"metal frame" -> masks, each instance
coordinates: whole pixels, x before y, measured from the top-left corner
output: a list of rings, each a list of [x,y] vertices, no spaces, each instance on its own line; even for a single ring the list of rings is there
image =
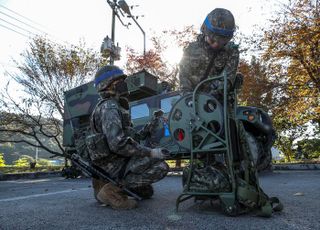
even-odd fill
[[[197,117],[197,106],[195,106],[197,102],[197,93],[200,86],[206,83],[217,80],[223,80],[223,110],[224,128],[225,138],[221,138],[211,131],[202,125],[192,124],[190,122],[191,128],[191,136],[190,147],[191,151],[190,158],[190,169],[188,175],[187,182],[181,195],[177,198],[176,203],[176,211],[178,211],[179,206],[182,202],[187,200],[193,197],[203,196],[204,197],[209,197],[218,196],[228,212],[232,213],[236,204],[236,187],[235,176],[233,168],[233,157],[231,145],[231,141],[229,125],[228,103],[227,82],[227,77],[225,71],[220,76],[203,80],[203,81],[198,84],[193,93],[193,105],[194,113]],[[194,158],[195,154],[199,153],[204,152],[210,154],[214,154],[223,152],[227,160],[227,166],[231,181],[231,188],[232,188],[230,192],[198,192],[190,191],[190,181],[194,166]],[[205,139],[211,135],[217,139],[225,146],[221,148],[221,147],[213,149],[201,149],[201,146]],[[193,141],[194,130],[198,129],[200,128],[207,132],[206,136],[200,144],[196,147],[193,146]],[[234,111],[236,111],[236,99],[234,105]]]

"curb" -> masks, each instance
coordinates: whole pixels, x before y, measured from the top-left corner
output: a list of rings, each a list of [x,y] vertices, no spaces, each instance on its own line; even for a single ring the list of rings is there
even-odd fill
[[[273,170],[320,170],[320,164],[314,163],[316,164],[309,163],[307,164],[274,164],[272,167]]]
[[[0,174],[0,181],[10,180],[25,179],[33,179],[40,178],[57,177],[62,176],[60,171],[56,171],[58,172],[41,172],[27,173],[9,174]]]
[[[61,171],[57,171],[55,172],[40,172],[28,173],[8,174],[1,174],[0,172],[0,181],[10,180],[25,179],[50,178],[48,177],[59,177],[63,176]],[[320,164],[275,164],[273,165],[272,166],[272,170],[320,170]],[[168,176],[180,176],[182,175],[182,171],[178,170],[171,170],[173,171],[169,171]]]

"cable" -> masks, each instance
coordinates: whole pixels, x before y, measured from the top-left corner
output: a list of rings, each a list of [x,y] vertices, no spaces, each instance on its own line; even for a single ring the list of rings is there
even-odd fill
[[[0,19],[0,20],[5,22],[13,26],[25,31],[26,32],[31,34],[36,35],[36,34],[19,26],[5,20],[1,18]]]
[[[6,7],[1,4],[0,3],[0,7],[4,8],[9,11],[27,20],[32,23],[36,24],[42,27],[44,27],[44,26],[26,17],[10,9]]]
[[[61,39],[41,29],[35,27],[20,20],[12,16],[6,14],[2,12],[0,12],[0,13],[4,14],[9,17],[22,23],[40,32],[53,38],[53,39],[57,39],[61,41],[62,42],[70,44],[68,42],[64,41]],[[45,26],[23,15],[19,13],[4,6],[5,5],[0,4],[0,8],[1,7],[25,19],[30,22],[39,26],[45,28]]]
[[[55,40],[57,39],[64,43],[70,44],[70,43],[61,39],[57,38],[57,37],[46,32],[24,22],[16,18],[1,11],[0,12],[0,13],[4,15],[21,23],[38,31],[46,35],[46,36],[50,36],[52,39],[52,42],[59,44],[58,42],[54,42],[53,40]],[[5,21],[5,22],[14,26],[25,31],[34,35],[38,35],[37,34],[25,29],[7,21],[1,18],[0,19],[0,20]],[[21,15],[21,17],[25,18],[27,17],[25,17]],[[7,27],[5,27],[8,29],[11,29]],[[34,22],[37,24],[40,24],[38,23]],[[1,6],[3,7],[4,6],[0,5]],[[5,8],[7,9],[8,8],[4,7]],[[10,11],[12,11],[11,9]],[[12,28],[11,30],[13,30]],[[19,34],[21,34],[20,32]]]
[[[1,11],[0,12],[0,13],[6,16],[19,22],[38,31],[45,34],[49,34],[44,31],[37,28],[22,21],[16,18]]]
[[[4,25],[0,24],[0,26],[1,26],[7,29],[17,33],[25,37],[30,38],[29,36],[19,32]]]
[[[6,16],[23,24],[33,29],[46,35],[46,36],[50,36],[52,39],[51,41],[57,44],[59,44],[62,42],[71,45],[69,42],[65,41],[60,38],[57,37],[31,25],[27,23],[20,20],[13,16],[8,14],[1,11],[0,12],[0,13]],[[12,10],[0,4],[0,8],[1,7],[23,18],[34,24],[40,25],[41,27],[45,27],[44,26]],[[5,21],[5,22],[14,26],[25,31],[34,35],[38,35],[37,34],[25,29],[7,21],[2,18],[0,18],[0,20]],[[26,37],[30,37],[15,30],[6,26],[2,25],[1,26],[7,29],[17,33],[21,35]],[[56,42],[53,40],[58,40],[57,39],[61,42]]]

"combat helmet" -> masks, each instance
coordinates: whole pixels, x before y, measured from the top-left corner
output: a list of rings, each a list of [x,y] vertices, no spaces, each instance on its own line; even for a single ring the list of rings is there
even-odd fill
[[[94,84],[97,91],[100,92],[106,90],[114,81],[128,77],[124,73],[119,67],[112,65],[108,65],[99,69],[95,75],[94,80]]]
[[[235,22],[233,14],[228,10],[226,9],[220,8],[216,8],[208,14],[203,23],[201,27],[201,32],[206,36],[212,41],[216,41],[220,44],[224,45],[229,41],[230,41],[233,36],[235,29]]]

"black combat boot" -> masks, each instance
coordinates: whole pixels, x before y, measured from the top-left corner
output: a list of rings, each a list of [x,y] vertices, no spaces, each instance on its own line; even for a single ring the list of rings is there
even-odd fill
[[[128,189],[142,198],[145,199],[150,199],[152,196],[154,192],[153,189],[152,185],[144,185],[146,186],[141,186],[133,188],[130,188]]]

